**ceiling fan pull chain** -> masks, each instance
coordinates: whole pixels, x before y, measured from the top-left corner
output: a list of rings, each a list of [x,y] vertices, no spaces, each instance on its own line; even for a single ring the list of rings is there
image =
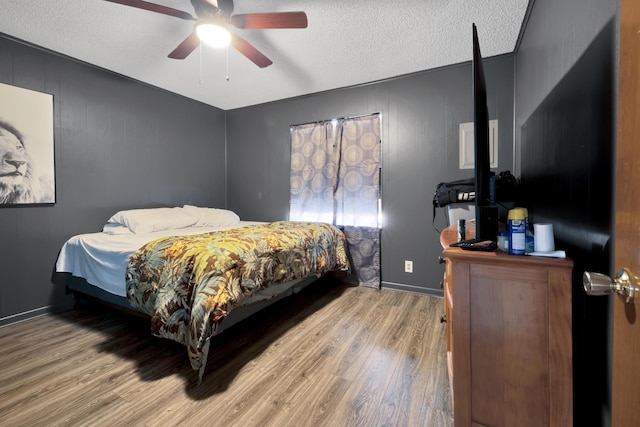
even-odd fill
[[[229,57],[228,59],[229,53],[229,48],[227,45],[226,50],[226,81],[229,82]]]
[[[203,49],[202,44],[200,44],[199,49],[199,84],[201,85],[203,84],[203,80],[202,61],[202,53]]]

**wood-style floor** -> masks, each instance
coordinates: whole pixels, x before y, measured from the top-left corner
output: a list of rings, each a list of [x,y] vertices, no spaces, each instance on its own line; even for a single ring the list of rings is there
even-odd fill
[[[453,426],[452,411],[446,366],[445,329],[438,319],[442,312],[442,299],[390,290],[375,290],[324,281],[297,295],[280,302],[213,339],[203,383],[197,385],[197,376],[189,366],[185,346],[150,336],[146,320],[91,304],[79,310],[49,315],[0,329],[0,426],[104,425],[109,426],[337,426]]]

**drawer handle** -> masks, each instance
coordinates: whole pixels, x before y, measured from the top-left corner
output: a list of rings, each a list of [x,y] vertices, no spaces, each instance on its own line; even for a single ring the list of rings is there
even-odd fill
[[[446,314],[442,314],[440,317],[440,323],[447,323],[447,316]]]

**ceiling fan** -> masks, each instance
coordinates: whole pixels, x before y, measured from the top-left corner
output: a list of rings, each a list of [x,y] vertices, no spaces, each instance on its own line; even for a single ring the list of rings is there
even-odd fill
[[[141,0],[104,0],[111,2],[196,22],[194,26],[194,31],[167,56],[174,59],[184,59],[197,48],[201,41],[214,45],[218,43],[222,46],[230,45],[261,68],[271,65],[272,61],[259,51],[251,44],[237,35],[226,30],[229,25],[242,29],[264,29],[307,28],[307,15],[301,11],[287,12],[242,14],[232,15],[234,5],[232,0],[191,0],[196,17],[187,12]],[[207,38],[215,36],[215,34],[222,34],[223,40]]]

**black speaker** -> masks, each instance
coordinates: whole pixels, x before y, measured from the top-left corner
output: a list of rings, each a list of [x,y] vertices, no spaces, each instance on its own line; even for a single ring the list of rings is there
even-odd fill
[[[496,241],[498,232],[498,206],[480,206],[480,216],[479,214],[480,222],[476,224],[476,239]]]

